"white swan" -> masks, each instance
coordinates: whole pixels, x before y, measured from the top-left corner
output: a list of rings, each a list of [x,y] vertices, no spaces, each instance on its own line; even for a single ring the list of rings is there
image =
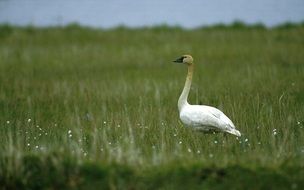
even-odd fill
[[[241,136],[241,133],[237,130],[236,130],[234,125],[230,119],[221,111],[213,107],[202,105],[190,105],[187,100],[191,85],[193,73],[193,60],[192,56],[188,55],[183,55],[183,56],[174,61],[174,62],[178,63],[182,63],[188,66],[188,72],[184,88],[179,98],[178,103],[178,107],[180,115],[181,120],[185,125],[193,127],[193,129],[205,132],[224,132],[232,134],[237,136]]]

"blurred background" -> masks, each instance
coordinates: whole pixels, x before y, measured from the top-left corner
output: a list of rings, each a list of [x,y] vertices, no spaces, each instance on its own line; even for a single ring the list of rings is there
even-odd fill
[[[250,24],[261,23],[269,27],[272,27],[287,22],[294,22],[292,23],[302,22],[304,18],[304,0],[257,0],[253,1],[245,0],[218,0],[210,1],[204,0],[200,1],[194,0],[187,1],[175,0],[157,1],[137,0],[130,1],[118,0],[93,0],[89,1],[75,0],[69,0],[65,1],[55,0],[51,1],[47,0],[27,0],[23,1],[17,0],[0,0],[0,23],[6,23],[23,26],[26,25],[41,26],[66,25],[70,23],[77,23],[84,26],[108,28],[123,25],[130,27],[135,27],[159,25],[166,24],[172,26],[181,26],[186,28],[190,28],[221,23],[228,24],[237,20]]]

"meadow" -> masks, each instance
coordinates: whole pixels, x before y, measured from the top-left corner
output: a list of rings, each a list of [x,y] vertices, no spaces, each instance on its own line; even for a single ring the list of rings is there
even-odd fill
[[[63,27],[45,28],[0,26],[0,189],[95,189],[99,187],[105,189],[192,189],[200,188],[211,189],[300,189],[304,182],[304,25],[286,26],[268,29],[261,26],[249,27],[236,24],[232,26],[218,26],[188,30],[175,27],[162,26],[150,28],[129,29],[124,27],[106,30],[81,27],[74,25]],[[197,133],[186,128],[179,120],[177,101],[183,87],[186,75],[186,67],[171,62],[183,54],[193,54],[195,69],[189,100],[192,104],[202,104],[214,106],[224,111],[232,120],[242,134],[240,138],[230,135]]]

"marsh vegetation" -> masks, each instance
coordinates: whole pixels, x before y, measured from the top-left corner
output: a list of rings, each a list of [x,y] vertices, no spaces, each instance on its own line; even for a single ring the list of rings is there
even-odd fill
[[[118,28],[109,30],[98,30],[72,26],[61,28],[15,28],[8,26],[0,26],[0,185],[5,188],[78,187],[93,187],[97,185],[113,189],[118,188],[149,188],[198,187],[219,188],[231,185],[237,189],[274,187],[283,188],[296,188],[303,185],[304,133],[304,26],[267,29],[260,27],[220,27],[190,30],[162,27],[135,29]],[[178,119],[177,101],[184,84],[186,68],[172,63],[173,59],[185,53],[192,53],[196,66],[190,97],[190,103],[211,105],[224,111],[232,120],[243,136],[239,138],[232,136],[225,137],[221,134],[205,135],[186,129]]]

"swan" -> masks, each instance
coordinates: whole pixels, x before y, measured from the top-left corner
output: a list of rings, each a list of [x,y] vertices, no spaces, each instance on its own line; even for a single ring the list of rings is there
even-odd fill
[[[182,122],[184,124],[191,127],[196,130],[204,132],[222,132],[231,134],[240,137],[241,133],[237,130],[232,122],[223,112],[216,108],[210,106],[202,105],[190,105],[187,100],[191,85],[193,73],[193,59],[191,55],[184,55],[179,58],[173,62],[185,64],[188,68],[188,72],[185,84],[182,92],[178,100],[178,105],[179,115]]]

